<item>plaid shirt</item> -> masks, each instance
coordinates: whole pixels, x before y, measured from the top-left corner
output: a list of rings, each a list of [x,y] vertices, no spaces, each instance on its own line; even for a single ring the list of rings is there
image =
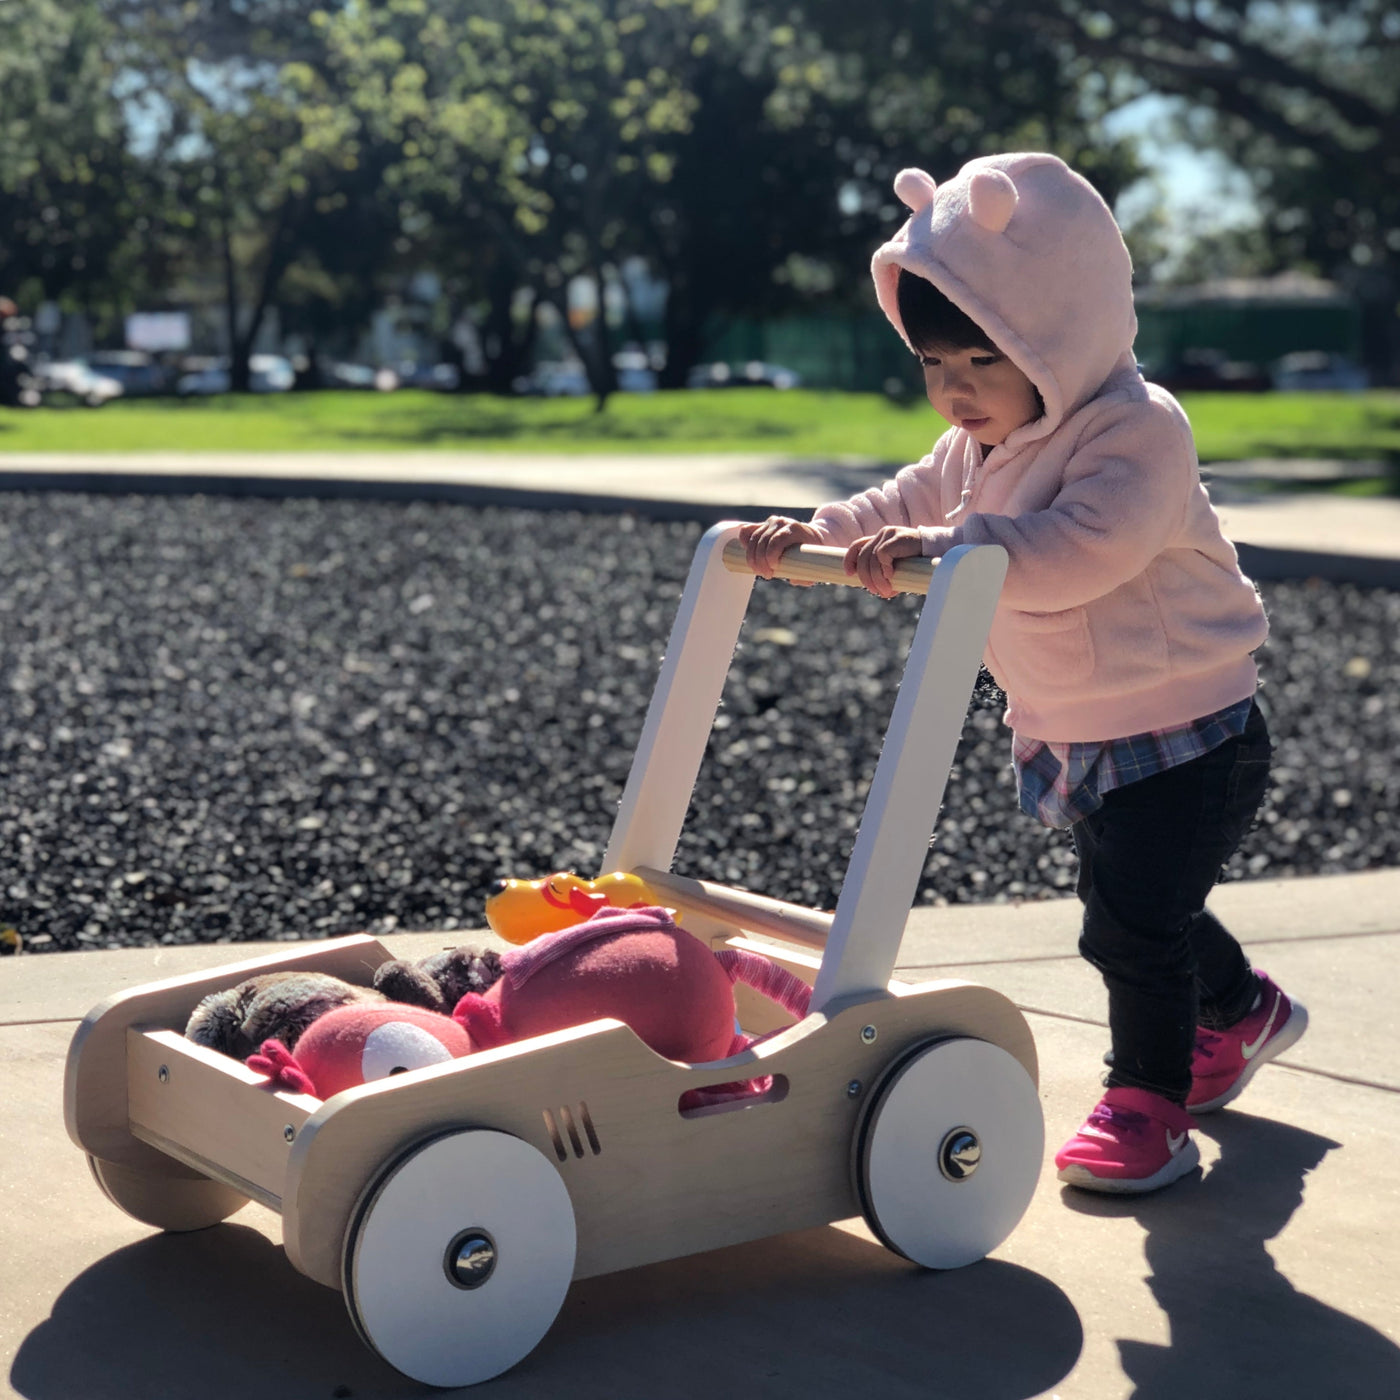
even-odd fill
[[[1253,701],[1251,697],[1187,724],[1104,742],[1080,743],[1050,743],[1013,736],[1013,761],[1019,786],[1021,810],[1054,828],[1068,828],[1100,807],[1105,792],[1151,776],[1198,757],[1243,732]]]

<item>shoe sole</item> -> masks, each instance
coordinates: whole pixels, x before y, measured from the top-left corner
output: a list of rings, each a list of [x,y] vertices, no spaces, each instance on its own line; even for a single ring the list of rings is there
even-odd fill
[[[1193,1115],[1214,1112],[1226,1106],[1242,1093],[1258,1070],[1298,1042],[1308,1027],[1308,1013],[1303,1005],[1294,1001],[1288,1021],[1257,1053],[1246,1065],[1232,1086],[1222,1094],[1201,1104],[1187,1105],[1187,1111]]]
[[[1120,1195],[1143,1194],[1157,1190],[1177,1180],[1195,1168],[1200,1160],[1199,1150],[1194,1140],[1188,1140],[1181,1150],[1153,1175],[1146,1178],[1117,1178],[1096,1176],[1085,1166],[1072,1164],[1060,1169],[1057,1174],[1059,1180],[1077,1188],[1103,1193]]]

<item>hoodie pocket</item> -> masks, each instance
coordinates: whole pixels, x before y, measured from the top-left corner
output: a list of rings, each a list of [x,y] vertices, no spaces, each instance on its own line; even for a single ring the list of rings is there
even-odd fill
[[[1012,689],[1019,684],[1057,690],[1083,682],[1094,670],[1094,650],[1086,610],[1081,607],[1061,611],[1042,613],[1012,610],[1005,615],[1005,623],[996,642],[997,657],[1004,665]]]

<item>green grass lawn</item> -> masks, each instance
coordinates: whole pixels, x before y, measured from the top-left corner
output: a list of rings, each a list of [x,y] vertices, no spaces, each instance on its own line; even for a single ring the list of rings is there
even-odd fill
[[[923,455],[945,425],[922,401],[899,406],[877,395],[755,389],[731,391],[681,391],[615,396],[600,415],[589,400],[440,395],[418,390],[383,394],[339,392],[185,400],[117,401],[99,409],[47,407],[35,410],[0,410],[0,452],[294,451],[377,452],[412,450],[631,453],[768,452],[807,458],[858,457],[905,463]],[[1341,457],[1374,461],[1400,455],[1400,392],[1374,391],[1364,394],[1191,394],[1183,397],[1204,461],[1258,457]]]

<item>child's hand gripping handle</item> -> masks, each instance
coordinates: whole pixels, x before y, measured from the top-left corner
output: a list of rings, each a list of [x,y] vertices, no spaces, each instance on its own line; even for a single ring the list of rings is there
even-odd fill
[[[860,587],[861,581],[855,574],[846,572],[844,561],[847,552],[842,546],[798,545],[785,551],[774,576],[797,583],[827,583]],[[928,558],[912,557],[898,561],[894,567],[893,583],[895,592],[927,594],[936,561]],[[722,555],[725,568],[737,573],[753,573],[747,562],[744,545],[735,539],[725,546]]]

